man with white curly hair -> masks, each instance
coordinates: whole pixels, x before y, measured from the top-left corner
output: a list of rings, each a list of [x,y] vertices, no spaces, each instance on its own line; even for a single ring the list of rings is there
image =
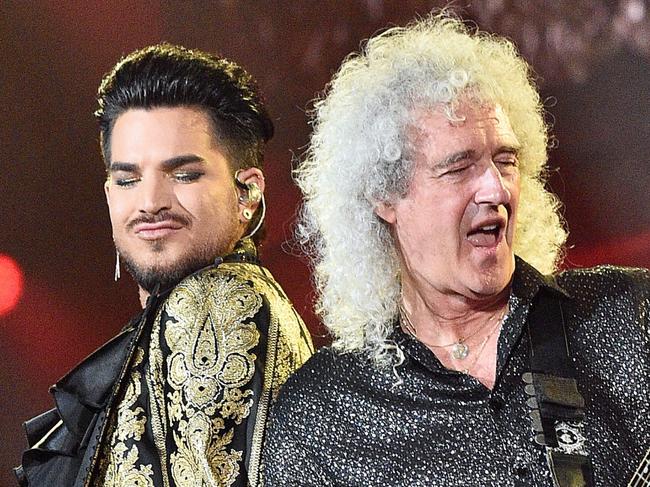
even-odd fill
[[[558,210],[559,202],[545,188],[548,135],[541,102],[528,66],[508,40],[480,32],[443,13],[370,38],[362,52],[346,59],[315,109],[314,131],[308,153],[296,176],[306,199],[298,234],[314,258],[315,282],[319,295],[317,310],[334,338],[332,347],[322,349],[286,383],[280,395],[265,452],[266,485],[319,486],[514,486],[625,485],[650,444],[650,361],[648,327],[650,299],[650,275],[647,270],[604,267],[556,273],[566,235]]]

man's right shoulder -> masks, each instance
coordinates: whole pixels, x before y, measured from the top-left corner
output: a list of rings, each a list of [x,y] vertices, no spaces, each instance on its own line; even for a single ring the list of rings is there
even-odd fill
[[[327,406],[337,394],[335,391],[340,391],[346,388],[347,381],[355,375],[354,370],[359,368],[359,357],[351,353],[341,353],[329,347],[322,347],[299,369],[288,379],[281,389],[276,405],[277,410],[285,410],[288,414],[292,409],[301,410]]]

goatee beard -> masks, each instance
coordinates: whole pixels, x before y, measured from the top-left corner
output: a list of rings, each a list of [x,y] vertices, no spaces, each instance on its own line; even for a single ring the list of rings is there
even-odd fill
[[[174,287],[186,277],[201,269],[213,264],[215,260],[218,256],[223,255],[223,252],[203,248],[192,253],[184,258],[163,267],[155,264],[145,268],[139,265],[133,260],[129,254],[119,251],[125,268],[140,287],[150,294],[154,293],[154,291],[162,291]]]

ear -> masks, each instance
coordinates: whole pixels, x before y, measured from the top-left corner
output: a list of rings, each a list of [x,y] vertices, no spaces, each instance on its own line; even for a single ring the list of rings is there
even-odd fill
[[[265,186],[265,181],[263,173],[259,168],[254,167],[250,167],[245,169],[237,171],[235,175],[236,179],[245,186],[256,186],[259,190],[261,197],[263,197]],[[242,223],[248,223],[249,219],[244,218],[242,213],[244,209],[248,209],[254,214],[261,202],[261,198],[257,200],[250,197],[253,191],[238,187],[238,191],[240,196],[239,201],[239,218]]]
[[[103,186],[104,186],[104,191],[107,204],[108,205],[110,206],[110,177],[106,179]]]
[[[396,221],[396,214],[395,209],[392,203],[388,202],[379,202],[375,204],[374,210],[375,214],[385,221],[390,224],[394,224]]]

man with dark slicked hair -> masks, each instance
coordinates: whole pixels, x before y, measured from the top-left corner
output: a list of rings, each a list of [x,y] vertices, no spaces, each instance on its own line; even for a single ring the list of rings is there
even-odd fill
[[[138,285],[142,310],[118,335],[79,364],[51,388],[57,407],[25,423],[30,447],[16,471],[20,486],[260,486],[260,454],[265,435],[269,408],[284,380],[314,352],[308,331],[280,287],[258,260],[257,247],[263,236],[265,179],[262,170],[264,144],[273,136],[273,127],[253,78],[237,64],[219,57],[166,43],[138,50],[121,60],[103,80],[98,94],[101,147],[107,173],[105,187],[117,257],[116,280],[122,263]]]

